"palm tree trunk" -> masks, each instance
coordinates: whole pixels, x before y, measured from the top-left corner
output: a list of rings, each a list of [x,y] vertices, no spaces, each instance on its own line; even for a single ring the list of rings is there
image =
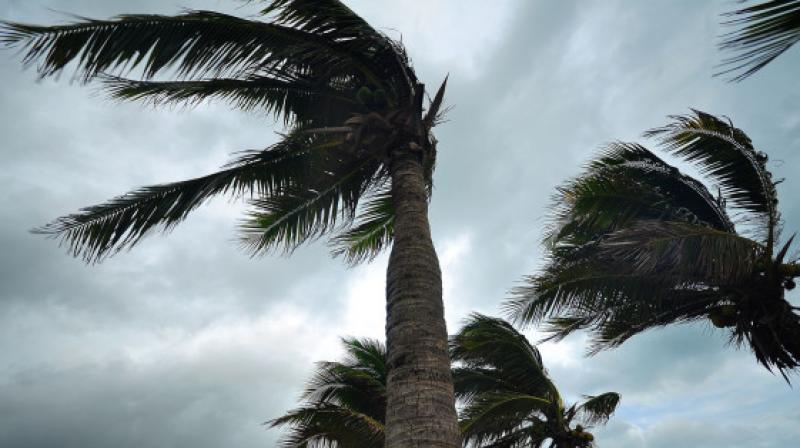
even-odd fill
[[[415,154],[407,150],[393,152],[391,157],[392,193],[395,210],[394,241],[387,272],[387,357],[389,370],[387,382],[386,448],[448,447],[455,448],[460,445],[442,298],[441,274],[436,253],[432,242],[427,214],[428,203],[422,165]]]

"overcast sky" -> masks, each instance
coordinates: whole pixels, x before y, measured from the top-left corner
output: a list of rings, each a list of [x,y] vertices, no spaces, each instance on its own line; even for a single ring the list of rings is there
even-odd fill
[[[234,151],[266,147],[280,128],[265,116],[243,114],[216,103],[185,111],[109,102],[95,87],[70,84],[68,72],[59,80],[37,82],[34,70],[23,71],[14,51],[0,51],[0,296],[0,447],[86,448],[271,447],[280,434],[260,424],[292,407],[315,361],[338,358],[338,336],[383,337],[385,256],[352,270],[330,257],[324,243],[310,244],[289,257],[250,258],[234,243],[243,205],[223,199],[209,203],[169,235],[153,235],[137,248],[93,267],[69,257],[57,243],[28,233],[30,228],[137,187],[204,174],[221,166]],[[497,315],[508,290],[542,264],[540,242],[550,196],[557,184],[580,172],[580,167],[602,144],[613,140],[640,141],[641,131],[666,123],[666,116],[695,108],[732,118],[770,158],[776,177],[788,178],[779,188],[787,235],[800,228],[798,155],[800,144],[800,49],[794,49],[751,79],[736,85],[711,76],[720,57],[715,48],[720,13],[731,8],[731,1],[459,1],[351,1],[347,3],[376,27],[405,42],[421,80],[434,87],[449,73],[447,103],[455,108],[437,132],[440,153],[431,212],[432,231],[443,268],[448,327],[452,333],[471,310]],[[558,385],[570,398],[607,391],[620,391],[624,400],[609,426],[595,433],[601,447],[787,447],[800,440],[800,392],[757,365],[751,353],[727,346],[724,333],[704,324],[649,332],[610,352],[584,359],[585,337],[578,334],[557,345],[543,345],[544,361]],[[45,23],[67,20],[59,11],[97,18],[123,13],[174,13],[185,7],[251,15],[255,11],[231,0],[0,0],[0,19]]]

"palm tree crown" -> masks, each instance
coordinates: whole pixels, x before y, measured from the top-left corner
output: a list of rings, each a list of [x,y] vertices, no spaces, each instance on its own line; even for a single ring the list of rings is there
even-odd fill
[[[506,321],[474,313],[459,333],[451,338],[451,354],[454,362],[462,364],[454,369],[456,395],[463,401],[464,407],[461,414],[461,427],[465,446],[503,448],[541,447],[548,443],[551,448],[573,448],[594,446],[594,436],[583,428],[607,421],[618,405],[620,398],[619,394],[611,392],[586,397],[582,403],[566,407],[560,393],[544,368],[540,352]]]
[[[559,188],[555,201],[553,224],[546,238],[551,259],[542,272],[527,278],[527,285],[515,290],[516,298],[508,303],[509,311],[520,323],[548,321],[552,338],[559,339],[579,329],[589,328],[593,335],[591,353],[614,346],[647,329],[677,323],[709,319],[716,327],[725,328],[733,342],[750,346],[759,362],[769,369],[777,368],[783,375],[800,364],[800,318],[784,297],[784,289],[792,289],[800,269],[786,257],[792,238],[779,245],[780,221],[775,184],[766,166],[767,154],[756,151],[747,135],[727,121],[696,110],[692,115],[671,117],[674,122],[645,134],[658,139],[664,150],[696,166],[711,182],[718,184],[716,197],[700,182],[674,168],[638,144],[613,143],[589,165],[585,173]],[[736,220],[729,218],[728,209],[735,210]]]
[[[314,447],[359,448],[382,448],[384,444],[384,425],[386,409],[386,384],[387,372],[385,347],[378,340],[346,338],[342,340],[347,357],[341,362],[320,362],[301,399],[305,402],[302,406],[268,422],[271,427],[290,427],[289,431],[280,442],[280,446],[288,448]]]
[[[329,233],[335,251],[354,263],[372,257],[392,240],[393,207],[389,195],[388,152],[409,144],[424,161],[429,185],[435,158],[435,140],[430,133],[442,103],[443,85],[427,113],[423,115],[424,86],[418,82],[402,45],[379,32],[338,1],[276,0],[261,11],[270,21],[249,20],[211,11],[188,11],[175,16],[147,15],[124,15],[112,20],[86,20],[61,26],[39,26],[6,22],[0,32],[0,43],[22,49],[25,64],[37,64],[40,77],[55,76],[73,62],[82,81],[100,80],[114,99],[148,101],[157,105],[176,104],[194,105],[208,99],[220,99],[239,109],[265,111],[283,120],[289,129],[276,144],[262,150],[244,152],[216,173],[184,181],[145,187],[56,220],[36,231],[64,239],[73,254],[95,262],[122,249],[133,246],[154,229],[169,230],[210,197],[225,194],[250,197],[252,209],[242,227],[246,246],[254,252],[276,249],[290,251],[307,240]],[[122,78],[137,69],[142,79]],[[158,75],[171,80],[155,80]]]
[[[208,99],[221,99],[240,109],[268,111],[284,121],[288,128],[277,143],[263,150],[245,152],[215,173],[190,180],[146,187],[58,219],[36,231],[63,239],[72,253],[92,263],[136,244],[155,229],[171,230],[207,199],[219,195],[248,196],[252,208],[242,226],[244,244],[255,254],[274,249],[289,252],[310,239],[327,236],[335,251],[352,263],[370,259],[392,243],[387,274],[387,301],[388,401],[386,447],[458,445],[458,432],[441,291],[441,275],[427,217],[437,145],[431,131],[440,118],[445,82],[425,109],[426,88],[417,78],[402,45],[376,30],[338,0],[271,0],[261,12],[264,20],[251,20],[209,11],[189,11],[175,16],[127,15],[104,21],[84,19],[72,24],[49,27],[6,22],[0,29],[0,43],[21,49],[26,64],[37,64],[40,77],[55,76],[71,63],[84,81],[102,80],[112,98],[192,105]],[[139,79],[126,78],[136,69]]]
[[[723,14],[728,19],[722,24],[736,29],[724,35],[719,47],[723,50],[732,52],[734,54],[722,61],[723,70],[718,75],[734,74],[733,81],[743,80],[761,69],[789,49],[800,40],[800,0],[770,0]]]

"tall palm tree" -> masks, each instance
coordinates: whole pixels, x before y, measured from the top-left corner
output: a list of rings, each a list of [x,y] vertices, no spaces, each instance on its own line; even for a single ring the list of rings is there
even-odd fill
[[[458,446],[458,434],[441,294],[441,274],[431,238],[427,214],[437,143],[430,130],[439,121],[445,82],[425,110],[425,86],[418,80],[402,45],[377,31],[338,0],[273,0],[261,11],[262,19],[246,19],[209,11],[189,11],[173,16],[151,15],[123,15],[110,20],[81,19],[75,23],[50,27],[6,22],[0,32],[0,43],[21,49],[25,65],[38,64],[39,77],[52,77],[72,63],[84,81],[100,80],[114,99],[193,105],[208,99],[220,99],[239,109],[268,111],[288,126],[279,142],[263,150],[246,152],[215,173],[185,181],[145,187],[58,219],[37,231],[63,240],[73,254],[93,263],[133,245],[155,230],[171,230],[207,199],[217,195],[249,196],[253,208],[243,226],[245,245],[255,253],[276,250],[291,251],[303,242],[322,236],[329,236],[335,252],[353,263],[370,259],[393,242],[387,274],[387,342],[390,371],[388,378],[387,446]]]
[[[781,223],[775,181],[767,168],[767,154],[757,151],[746,134],[728,121],[696,110],[690,116],[672,116],[672,123],[645,133],[658,139],[665,151],[695,166],[711,182],[718,184],[716,197],[701,182],[680,172],[644,147],[633,143],[614,143],[588,165],[585,173],[560,187],[555,199],[553,224],[545,239],[551,258],[541,273],[526,278],[527,284],[515,290],[516,297],[508,303],[510,313],[519,323],[536,323],[547,319],[552,338],[559,339],[579,329],[590,328],[593,342],[590,353],[620,345],[630,337],[648,329],[677,323],[707,320],[728,333],[732,342],[750,347],[759,362],[771,371],[775,367],[786,379],[786,372],[800,366],[800,317],[784,296],[784,291],[795,287],[794,277],[800,276],[800,265],[786,257],[793,237],[779,244]],[[735,220],[730,219],[729,208],[734,211]]]
[[[721,65],[723,69],[718,75],[734,74],[732,80],[740,81],[757,72],[800,41],[800,0],[769,0],[723,14],[728,19],[722,23],[735,29],[725,34],[719,46],[722,51],[731,51],[733,55],[723,60]]]
[[[280,446],[288,448],[323,448],[327,447],[346,448],[384,448],[384,426],[386,410],[386,382],[387,376],[386,349],[382,343],[368,339],[344,338],[342,342],[347,356],[343,362],[320,362],[301,399],[306,403],[267,423],[272,427],[287,427],[291,430],[281,439]]]
[[[466,446],[493,448],[520,448],[529,447],[574,448],[594,446],[594,436],[585,429],[593,425],[605,423],[615,411],[620,399],[619,393],[609,392],[594,396],[585,396],[583,401],[567,407],[543,365],[539,351],[506,321],[474,313],[459,333],[451,338],[451,355],[454,362],[462,364],[453,371],[457,397],[465,403],[461,415],[461,428]]]

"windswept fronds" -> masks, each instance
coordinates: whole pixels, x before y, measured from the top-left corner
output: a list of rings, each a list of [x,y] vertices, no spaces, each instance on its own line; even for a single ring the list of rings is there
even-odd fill
[[[550,257],[542,271],[525,279],[504,307],[514,321],[523,325],[544,322],[548,340],[559,340],[578,330],[590,331],[590,354],[618,346],[637,333],[667,325],[704,320],[728,331],[732,343],[749,346],[760,363],[770,370],[777,369],[783,376],[800,365],[800,346],[795,342],[799,316],[784,298],[784,289],[791,289],[800,270],[784,260],[791,238],[776,252],[780,219],[775,183],[766,167],[767,155],[756,150],[747,135],[728,121],[698,111],[686,116],[673,116],[670,124],[648,131],[645,135],[657,138],[665,150],[698,167],[707,178],[719,186],[716,198],[700,181],[691,178],[637,144],[612,143],[589,165],[583,174],[560,187],[554,202],[553,224],[545,239]],[[728,217],[727,206],[737,209],[737,228]]]
[[[271,427],[288,427],[287,431],[280,441],[280,446],[288,448],[310,447],[325,448],[331,447],[346,448],[383,448],[386,405],[386,349],[382,343],[369,339],[343,338],[342,343],[346,351],[345,360],[338,362],[321,362],[317,364],[317,369],[301,398],[304,404],[280,417],[266,422]]]
[[[731,81],[740,81],[754,74],[789,49],[800,40],[800,0],[771,0],[725,13],[723,25],[735,29],[723,35],[718,48],[732,54],[721,62],[721,71],[716,75],[733,75]]]

